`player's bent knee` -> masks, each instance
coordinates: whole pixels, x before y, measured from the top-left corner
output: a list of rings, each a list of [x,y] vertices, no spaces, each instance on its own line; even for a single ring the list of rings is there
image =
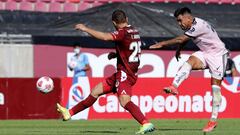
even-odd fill
[[[131,101],[131,97],[128,95],[120,95],[119,98],[120,105],[123,107],[129,102]]]
[[[198,58],[194,56],[190,56],[188,60],[186,62],[191,65],[193,70],[198,70],[205,69],[205,67],[202,61]]]

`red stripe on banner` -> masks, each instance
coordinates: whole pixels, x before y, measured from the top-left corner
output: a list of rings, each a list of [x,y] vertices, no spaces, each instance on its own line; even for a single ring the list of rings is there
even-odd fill
[[[211,112],[211,101],[212,97],[211,94],[211,90],[210,79],[202,78],[188,78],[179,88],[180,95],[176,96],[173,96],[165,94],[162,91],[163,87],[165,87],[171,84],[172,78],[154,78],[156,79],[148,78],[140,78],[137,82],[133,88],[133,94],[132,99],[135,104],[139,106],[144,114],[149,118],[210,118]],[[98,101],[89,109],[88,119],[107,119],[120,118],[118,119],[127,118],[131,118],[131,115],[123,109],[120,105],[118,101],[117,95],[112,94],[108,94],[100,97]],[[240,110],[236,107],[239,101],[240,95],[232,92],[228,89],[222,86],[222,92],[223,98],[219,116],[221,118],[240,118]],[[64,78],[62,81],[62,85],[65,91],[62,100],[65,105],[68,100],[68,96],[70,86],[68,85],[72,78]],[[103,80],[103,78],[89,78],[90,84],[90,88],[92,88],[99,82]],[[239,83],[240,78],[237,78]]]

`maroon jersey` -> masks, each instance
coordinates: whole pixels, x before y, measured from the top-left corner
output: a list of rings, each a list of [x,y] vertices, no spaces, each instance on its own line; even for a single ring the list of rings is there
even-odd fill
[[[118,71],[121,70],[123,71],[131,77],[131,79],[137,80],[136,79],[136,72],[137,74],[139,63],[140,65],[141,42],[138,30],[137,30],[130,25],[127,26],[112,33],[111,33],[114,39],[116,45],[117,61],[117,69]]]

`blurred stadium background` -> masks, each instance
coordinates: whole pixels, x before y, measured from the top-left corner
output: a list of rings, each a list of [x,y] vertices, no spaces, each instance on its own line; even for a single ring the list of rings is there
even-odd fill
[[[176,97],[170,96],[160,93],[161,89],[170,83],[178,68],[189,56],[193,52],[199,49],[189,41],[182,54],[182,59],[178,63],[174,57],[176,46],[167,47],[160,50],[148,50],[148,46],[162,40],[174,37],[182,33],[173,16],[174,9],[185,6],[191,8],[194,15],[208,21],[213,25],[226,46],[231,52],[231,57],[235,63],[239,77],[224,79],[222,89],[224,98],[219,117],[224,119],[220,120],[219,127],[211,134],[232,135],[239,135],[240,109],[238,108],[240,88],[240,0],[0,0],[0,135],[21,134],[21,135],[66,134],[109,134],[133,134],[138,126],[135,122],[128,120],[132,117],[121,108],[115,95],[102,96],[90,109],[74,117],[73,119],[89,119],[89,121],[73,121],[66,123],[59,121],[60,117],[55,108],[56,102],[61,102],[64,106],[73,105],[80,101],[82,97],[86,97],[92,87],[100,81],[114,72],[115,61],[107,61],[107,53],[114,50],[114,45],[110,42],[102,42],[91,37],[85,33],[74,30],[74,26],[78,23],[83,23],[98,30],[110,32],[114,30],[111,21],[111,12],[116,9],[123,9],[127,14],[130,24],[138,28],[142,37],[143,47],[142,60],[139,73],[139,80],[134,88],[133,100],[150,119],[156,124],[157,130],[154,134],[167,135],[181,134],[185,135],[202,134],[201,129],[210,116],[211,108],[211,89],[209,75],[209,71],[193,72],[191,77],[180,87],[181,94]],[[83,46],[82,52],[86,53],[89,58],[91,69],[87,78],[80,78],[77,86],[72,86],[72,73],[67,68],[67,63],[75,44]],[[54,91],[48,94],[43,94],[37,91],[35,85],[37,79],[42,76],[51,76],[54,80],[55,86]],[[73,88],[77,88],[77,92],[73,92]],[[163,120],[169,118],[173,120]],[[103,123],[107,127],[102,127]]]

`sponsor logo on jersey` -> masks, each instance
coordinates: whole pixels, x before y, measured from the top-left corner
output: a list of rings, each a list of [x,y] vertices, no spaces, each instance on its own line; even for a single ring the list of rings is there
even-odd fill
[[[193,27],[187,32],[192,33],[195,31],[195,28]]]

